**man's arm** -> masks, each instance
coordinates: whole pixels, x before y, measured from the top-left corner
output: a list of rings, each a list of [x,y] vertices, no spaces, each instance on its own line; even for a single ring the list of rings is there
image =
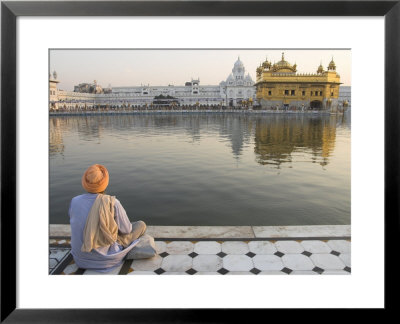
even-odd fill
[[[120,200],[115,199],[115,203],[114,207],[115,213],[114,217],[116,222],[118,226],[119,232],[123,234],[127,234],[131,232],[132,230],[132,225],[129,219],[125,210],[119,201]]]

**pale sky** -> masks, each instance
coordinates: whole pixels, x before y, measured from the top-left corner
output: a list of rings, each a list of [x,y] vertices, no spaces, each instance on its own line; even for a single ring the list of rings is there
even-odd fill
[[[238,56],[245,66],[246,72],[250,74],[255,82],[256,76],[256,67],[267,58],[273,63],[280,61],[283,51],[285,55],[285,60],[292,64],[297,63],[297,73],[315,73],[320,63],[326,68],[333,57],[343,85],[351,85],[351,50],[296,50],[280,49],[246,50],[242,49],[222,50],[142,50],[138,49],[130,50],[61,50],[55,49],[50,51],[50,72],[56,71],[60,81],[59,89],[72,91],[74,86],[80,83],[90,83],[96,80],[101,87],[114,86],[135,86],[143,84],[158,85],[164,86],[169,84],[182,85],[193,78],[200,78],[200,85],[217,85],[228,77]]]

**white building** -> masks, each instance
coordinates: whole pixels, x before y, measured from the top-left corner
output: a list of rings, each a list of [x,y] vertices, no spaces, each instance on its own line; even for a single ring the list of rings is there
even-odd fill
[[[182,86],[169,85],[167,86],[154,86],[146,85],[127,87],[112,87],[111,97],[119,102],[124,101],[129,103],[134,106],[153,105],[156,97],[174,97],[169,99],[159,100],[163,102],[177,102],[178,105],[224,105],[224,101],[222,99],[223,95],[219,86],[209,85],[200,85],[200,79],[188,81]]]
[[[238,56],[238,59],[235,63],[231,73],[226,80],[220,83],[220,87],[224,89],[225,101],[227,106],[239,106],[243,103],[250,100],[251,102],[255,97],[256,90],[254,84],[254,83],[249,73],[245,76],[245,68],[242,62]]]
[[[57,79],[57,74],[55,70],[52,75],[50,72],[49,77],[49,109],[58,109],[58,103],[57,105],[58,97],[58,90],[57,85],[59,82]]]
[[[245,68],[239,57],[234,65],[232,72],[228,77],[226,81],[222,81],[219,85],[201,85],[199,79],[193,79],[181,86],[170,85],[166,86],[155,86],[145,85],[135,86],[113,87],[110,89],[110,93],[98,93],[97,88],[102,89],[96,83],[92,84],[82,83],[74,87],[75,91],[65,91],[57,89],[58,81],[55,74],[54,79],[49,78],[50,88],[50,109],[57,109],[61,108],[69,110],[73,109],[90,108],[94,106],[123,107],[144,107],[159,106],[172,104],[178,106],[238,106],[247,105],[254,100],[256,90],[252,79],[249,74],[245,75]],[[89,88],[93,88],[97,90],[92,93],[87,92]]]

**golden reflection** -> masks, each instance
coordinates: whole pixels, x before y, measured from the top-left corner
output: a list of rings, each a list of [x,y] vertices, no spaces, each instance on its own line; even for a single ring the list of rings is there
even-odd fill
[[[293,162],[307,162],[318,163],[323,166],[328,164],[335,148],[337,122],[342,124],[347,122],[343,117],[337,117],[333,115],[329,117],[323,116],[283,115],[279,114],[267,117],[220,115],[179,116],[173,115],[162,115],[136,116],[132,115],[84,117],[79,116],[64,118],[50,118],[50,131],[49,142],[50,156],[57,154],[63,154],[65,149],[65,140],[63,136],[71,130],[83,141],[99,141],[104,137],[110,136],[110,132],[121,133],[125,136],[139,136],[143,130],[158,130],[153,133],[166,136],[172,133],[185,133],[193,142],[201,140],[203,136],[217,136],[219,141],[229,141],[231,148],[231,152],[237,160],[242,156],[244,148],[251,144],[254,135],[254,152],[258,163],[262,165],[272,165],[278,167],[287,162],[290,168]]]
[[[261,119],[257,120],[255,131],[255,150],[257,162],[263,165],[275,165],[279,168],[281,164],[291,162],[296,158],[296,161],[300,161],[311,154],[311,159],[313,163],[318,162],[323,166],[327,165],[335,146],[336,134],[336,117],[334,116],[328,119],[318,118],[309,118],[286,116],[276,116],[275,118]]]

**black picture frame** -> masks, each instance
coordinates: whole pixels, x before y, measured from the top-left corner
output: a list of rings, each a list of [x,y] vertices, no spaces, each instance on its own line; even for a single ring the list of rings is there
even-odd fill
[[[393,240],[399,236],[399,182],[400,176],[398,167],[400,151],[399,133],[400,109],[400,1],[329,1],[123,1],[100,1],[94,6],[92,1],[2,1],[1,6],[1,242],[1,322],[12,323],[59,323],[114,322],[118,323],[133,322],[137,323],[162,322],[187,323],[210,322],[236,322],[237,312],[251,312],[251,318],[264,310],[240,310],[214,309],[211,316],[209,310],[179,309],[123,309],[16,309],[16,276],[16,176],[16,80],[16,19],[20,16],[384,16],[385,22],[385,177],[385,310],[394,310],[396,306],[396,298],[391,299],[399,281],[393,264],[398,254],[397,244]]]

